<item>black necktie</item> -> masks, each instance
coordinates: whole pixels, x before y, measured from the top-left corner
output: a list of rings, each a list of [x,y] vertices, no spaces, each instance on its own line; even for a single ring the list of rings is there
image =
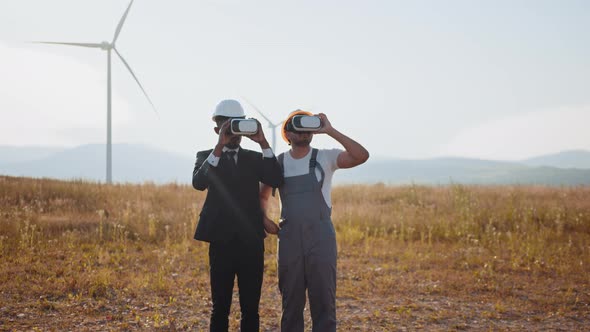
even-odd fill
[[[226,162],[231,174],[234,175],[236,174],[237,170],[236,163],[234,158],[236,154],[236,151],[231,151],[231,150],[225,152],[225,156],[227,160]]]
[[[233,151],[231,150],[226,152],[226,157],[234,166],[236,165],[235,160],[236,151]]]

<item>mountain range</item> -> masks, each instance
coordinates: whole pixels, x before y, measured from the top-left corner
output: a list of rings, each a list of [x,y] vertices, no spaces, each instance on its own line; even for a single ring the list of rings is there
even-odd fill
[[[17,155],[8,153],[15,151],[13,147],[0,147],[0,174],[16,176],[58,178],[56,179],[80,179],[100,182],[105,180],[106,157],[105,146],[101,144],[90,144],[46,153],[40,148],[27,148],[20,152],[21,160],[15,160]],[[165,183],[169,182],[186,183],[191,183],[194,160],[166,151],[143,145],[127,144],[114,144],[112,149],[113,171],[113,178],[115,182],[126,182],[139,183],[144,182]],[[33,158],[39,154],[40,158]]]
[[[477,184],[524,184],[547,185],[590,185],[590,151],[573,150],[516,161],[502,161],[459,158],[405,159],[371,160],[356,168],[337,171],[334,177],[334,184],[356,183],[417,184],[442,185],[452,183]],[[105,149],[103,144],[90,144],[73,148],[61,149],[56,148],[0,146],[0,175],[42,177],[62,179],[80,179],[101,182],[105,179]],[[128,144],[115,144],[113,148],[113,176],[115,182],[191,183],[194,160],[192,153],[184,156],[144,145]]]

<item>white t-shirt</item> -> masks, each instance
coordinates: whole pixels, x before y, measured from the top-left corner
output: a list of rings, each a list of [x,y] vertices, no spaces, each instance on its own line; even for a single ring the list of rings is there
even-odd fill
[[[338,168],[337,161],[338,155],[344,150],[338,149],[319,149],[316,160],[321,166],[325,174],[322,190],[322,194],[328,207],[332,207],[331,200],[331,187],[333,174]],[[312,148],[305,157],[298,159],[294,159],[291,155],[289,150],[284,153],[283,167],[284,165],[284,177],[286,178],[310,173],[309,172],[309,163],[312,153]],[[321,174],[317,167],[315,171],[318,182],[321,180]]]

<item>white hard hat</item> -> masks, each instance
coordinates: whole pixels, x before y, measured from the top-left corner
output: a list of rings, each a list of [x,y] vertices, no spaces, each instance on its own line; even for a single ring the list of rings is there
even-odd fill
[[[232,118],[244,118],[245,114],[243,109],[241,105],[238,101],[231,99],[226,99],[218,103],[212,116],[213,122],[217,116],[222,116]]]

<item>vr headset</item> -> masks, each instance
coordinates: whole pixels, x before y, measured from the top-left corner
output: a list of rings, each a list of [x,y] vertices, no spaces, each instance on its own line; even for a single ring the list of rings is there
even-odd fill
[[[289,121],[285,127],[285,131],[296,132],[313,132],[317,131],[322,128],[321,119],[317,116],[300,115],[296,115]]]
[[[245,119],[235,118],[231,120],[229,128],[228,127],[228,132],[235,135],[253,135],[257,133],[258,129],[258,122],[254,119]]]

